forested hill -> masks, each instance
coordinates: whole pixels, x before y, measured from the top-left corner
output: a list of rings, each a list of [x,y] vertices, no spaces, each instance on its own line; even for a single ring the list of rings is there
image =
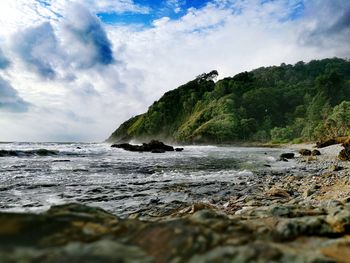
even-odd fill
[[[350,129],[350,61],[337,58],[314,60],[308,63],[299,62],[294,65],[282,64],[278,66],[258,68],[250,72],[245,72],[214,82],[217,72],[213,71],[207,74],[203,74],[174,90],[165,93],[161,99],[150,106],[147,112],[132,118],[121,125],[110,137],[107,141],[127,141],[133,139],[144,141],[154,139],[185,143],[232,143],[246,141],[271,141],[280,142],[313,140],[323,137],[328,137],[347,134]]]

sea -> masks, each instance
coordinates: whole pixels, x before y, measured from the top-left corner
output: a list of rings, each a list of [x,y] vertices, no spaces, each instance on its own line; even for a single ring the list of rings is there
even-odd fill
[[[283,173],[298,168],[298,163],[294,161],[284,162],[279,160],[279,156],[287,149],[273,148],[218,146],[180,146],[185,149],[181,152],[151,153],[130,152],[120,149],[111,147],[106,143],[0,143],[0,211],[23,212],[39,212],[47,210],[49,206],[75,202],[102,208],[121,217],[125,217],[153,206],[175,203],[213,202],[226,196],[233,195],[237,189],[254,187],[254,178],[261,177],[269,173]]]

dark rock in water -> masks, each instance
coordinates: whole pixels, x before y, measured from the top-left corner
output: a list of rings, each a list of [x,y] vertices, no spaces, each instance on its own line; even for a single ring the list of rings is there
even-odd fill
[[[302,156],[311,156],[311,152],[312,154],[311,150],[305,149],[300,149],[299,152]]]
[[[334,165],[333,165],[328,168],[332,171],[340,171],[344,169],[342,166]]]
[[[293,159],[295,155],[294,153],[283,153],[280,155],[280,159]]]
[[[339,159],[343,161],[349,161],[350,159],[350,149],[348,148],[344,148],[346,149],[341,150],[338,156]]]
[[[9,150],[0,150],[0,157],[5,157],[14,156],[18,156],[18,152],[17,151]]]
[[[184,150],[184,148],[175,148],[175,151],[180,152]]]
[[[187,207],[180,206],[168,216],[149,221],[131,217],[122,219],[101,209],[78,204],[70,204],[55,206],[45,212],[39,214],[21,213],[8,213],[0,212],[0,262],[25,262],[29,263],[44,262],[52,263],[65,262],[103,262],[148,263],[187,262],[191,263],[212,262],[348,262],[346,256],[349,249],[348,240],[350,212],[348,206],[339,202],[324,209],[295,204],[275,205],[241,209],[229,216],[212,205],[203,203],[193,204]],[[153,198],[150,202],[150,207],[154,207],[159,201]],[[287,193],[276,192],[278,197],[288,197]]]
[[[59,152],[45,149],[38,149],[40,150],[35,150],[34,153],[40,156],[46,156],[53,155],[57,155],[58,153]]]
[[[151,153],[165,153],[165,150],[161,149],[155,149],[151,150]]]
[[[311,154],[313,156],[317,156],[321,155],[321,152],[319,150],[315,149],[314,149]]]
[[[110,147],[120,148],[128,151],[139,152],[146,152],[159,153],[163,153],[167,151],[174,151],[174,148],[171,146],[167,145],[162,142],[154,140],[153,140],[148,143],[144,143],[141,145],[134,145],[127,143],[118,144],[114,144]]]
[[[0,157],[12,157],[29,156],[37,155],[40,156],[48,156],[57,155],[58,153],[58,151],[43,149],[40,149],[36,150],[21,151],[13,150],[0,150]]]

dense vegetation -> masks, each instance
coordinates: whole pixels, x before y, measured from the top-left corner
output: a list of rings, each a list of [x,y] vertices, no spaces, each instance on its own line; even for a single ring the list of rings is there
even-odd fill
[[[332,59],[314,60],[308,63],[299,62],[294,65],[282,64],[278,66],[259,68],[250,72],[245,72],[215,82],[216,71],[201,75],[186,84],[164,94],[162,98],[149,107],[148,112],[132,118],[120,126],[110,137],[110,141],[137,139],[144,140],[151,139],[157,139],[187,143],[230,143],[246,141],[269,141],[280,142],[313,140],[323,137],[346,135],[350,129],[350,61],[337,58]]]

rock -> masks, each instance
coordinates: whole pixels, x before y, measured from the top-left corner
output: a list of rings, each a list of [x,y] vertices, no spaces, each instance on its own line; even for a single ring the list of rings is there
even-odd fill
[[[304,199],[305,198],[310,196],[316,192],[316,190],[315,189],[311,187],[311,188],[306,189],[303,194]]]
[[[58,153],[59,152],[55,151],[44,149],[38,149],[40,150],[36,150],[35,153],[40,156],[44,156],[57,155]]]
[[[18,152],[13,150],[0,150],[0,157],[8,157],[12,156],[13,157],[18,156]]]
[[[334,213],[327,216],[327,222],[331,225],[335,232],[336,233],[347,233],[350,228],[350,210],[344,209],[340,210],[335,210],[335,212]]]
[[[299,152],[302,156],[310,156],[312,152],[310,151],[312,150],[304,149],[300,149]]]
[[[151,150],[151,153],[165,153],[166,151],[162,149],[155,149]]]
[[[175,151],[180,152],[184,150],[184,148],[175,148]]]
[[[12,157],[29,156],[33,156],[37,155],[40,156],[54,156],[58,154],[59,153],[58,151],[43,149],[39,149],[37,150],[20,151],[12,150],[0,150],[0,157]]]
[[[141,145],[132,145],[128,143],[117,144],[113,144],[111,147],[124,149],[125,150],[135,152],[148,152],[159,153],[163,153],[167,151],[174,151],[174,148],[171,146],[167,145],[162,142],[154,140],[153,140],[148,143],[144,143]]]
[[[349,161],[350,159],[350,148],[346,148],[342,150],[341,150],[338,156],[339,159],[343,161]]]
[[[316,143],[316,147],[318,148],[322,148],[330,146],[336,144],[338,144],[346,142],[349,138],[350,137],[334,137],[336,138],[328,139],[324,140]]]
[[[305,236],[312,235],[319,236],[330,235],[334,233],[330,225],[326,222],[322,216],[316,216],[314,217],[310,217],[296,218],[285,220],[279,222],[276,229],[277,233],[277,239],[282,240],[291,240],[299,236]]]
[[[321,248],[321,253],[325,254],[324,255],[333,259],[337,261],[335,262],[342,262],[346,263],[350,262],[350,243],[348,242],[338,242],[335,244],[333,244],[323,248]]]
[[[315,156],[307,156],[306,158],[306,162],[310,162],[318,160],[317,159],[317,157]]]
[[[350,139],[348,136],[347,138],[343,143],[342,141],[342,146],[345,148],[350,148]]]
[[[321,155],[321,152],[319,150],[315,149],[311,152],[312,157],[313,156],[317,156]]]
[[[281,188],[277,187],[272,187],[267,193],[269,196],[285,198],[289,198],[290,196],[290,194],[285,190]]]
[[[340,171],[344,169],[342,166],[334,165],[333,165],[329,167],[329,170],[332,171]]]
[[[295,155],[294,153],[283,153],[280,155],[280,159],[293,159]]]

